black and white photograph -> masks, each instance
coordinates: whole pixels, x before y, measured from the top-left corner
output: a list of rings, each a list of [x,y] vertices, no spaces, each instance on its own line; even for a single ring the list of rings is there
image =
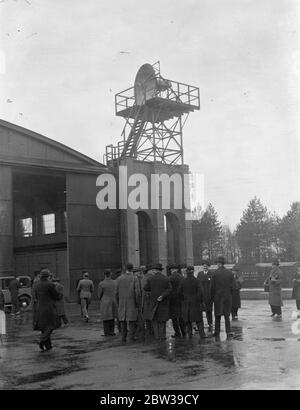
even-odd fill
[[[0,391],[96,391],[97,407],[105,406],[182,405],[201,406],[201,390],[300,390],[300,4],[299,0],[0,0]]]

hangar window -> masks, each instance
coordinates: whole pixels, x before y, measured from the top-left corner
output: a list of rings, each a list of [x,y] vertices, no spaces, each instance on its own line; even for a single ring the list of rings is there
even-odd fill
[[[23,237],[31,237],[33,233],[33,229],[32,218],[22,218],[24,219],[19,219],[17,222],[17,235]]]
[[[42,234],[45,235],[50,234],[54,234],[55,232],[55,215],[53,212],[52,214],[48,214],[42,215]]]

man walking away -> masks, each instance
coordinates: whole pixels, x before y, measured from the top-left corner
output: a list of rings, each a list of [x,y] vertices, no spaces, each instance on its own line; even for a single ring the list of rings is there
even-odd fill
[[[196,323],[200,338],[202,339],[206,337],[204,330],[203,316],[202,312],[203,298],[203,290],[200,281],[194,277],[194,267],[189,265],[186,269],[186,277],[181,282],[179,286],[178,293],[182,300],[182,313],[183,319],[185,323],[187,333],[189,338],[192,338],[193,330],[193,322],[197,322]]]
[[[140,299],[139,286],[137,278],[133,274],[133,265],[129,262],[126,267],[126,272],[117,278],[117,282],[116,297],[118,305],[118,314],[120,325],[122,338],[122,342],[125,343],[127,340],[128,329],[127,324],[129,327],[129,341],[132,342],[136,340],[136,331],[138,316],[138,304]]]
[[[94,286],[93,281],[89,279],[89,273],[85,271],[83,274],[83,279],[80,280],[77,287],[77,291],[79,292],[81,303],[82,314],[85,321],[88,322],[89,318],[88,313],[88,309],[89,305],[91,302],[91,298],[94,291]]]
[[[158,263],[159,264],[154,265],[153,270],[154,274],[147,279],[144,289],[146,292],[150,292],[150,301],[149,301],[151,313],[152,323],[154,334],[154,336],[157,341],[161,341],[166,339],[166,323],[169,318],[169,296],[172,290],[171,284],[169,278],[162,273],[163,269],[162,264]]]
[[[178,337],[185,337],[186,332],[185,331],[185,325],[182,316],[182,311],[181,300],[178,294],[178,290],[181,282],[183,280],[183,276],[180,272],[180,268],[172,264],[169,268],[170,272],[170,276],[169,276],[172,289],[170,297],[170,318],[171,318],[174,331],[174,335],[171,336],[175,338]]]
[[[33,298],[37,301],[36,310],[34,317],[34,330],[38,330],[42,332],[40,337],[40,341],[39,346],[41,351],[48,350],[52,349],[51,339],[51,335],[54,329],[58,328],[58,319],[56,307],[55,302],[60,299],[61,299],[62,295],[56,290],[54,283],[49,281],[50,273],[49,269],[43,269],[40,275],[40,281],[34,286],[33,291],[34,293]]]
[[[110,269],[105,269],[104,274],[104,280],[99,283],[98,290],[98,297],[100,301],[100,318],[102,319],[103,323],[104,336],[115,336],[114,328],[115,326],[115,320],[117,317],[117,311],[118,309],[116,299],[116,288],[117,284],[115,280],[112,279],[112,273]]]
[[[233,273],[225,268],[225,258],[222,256],[218,257],[216,262],[218,267],[213,276],[211,282],[211,296],[214,303],[215,321],[215,331],[214,335],[218,341],[220,337],[221,317],[224,316],[225,320],[225,328],[228,340],[231,336],[230,316],[232,308],[232,293],[234,286],[234,278]]]
[[[203,290],[203,307],[206,314],[207,321],[208,325],[208,331],[212,333],[213,329],[213,304],[211,298],[211,286],[212,274],[209,270],[210,264],[210,262],[206,260],[202,264],[203,267],[203,271],[199,272],[197,277],[199,280],[201,284],[201,286]]]
[[[67,327],[69,322],[65,312],[64,295],[64,287],[61,283],[59,278],[55,277],[54,276],[52,280],[55,285],[57,291],[61,296],[61,300],[60,298],[57,302],[56,300],[56,306],[58,318],[58,327],[63,327],[61,326]]]
[[[241,308],[241,300],[240,291],[242,287],[242,281],[243,281],[241,277],[239,277],[239,271],[237,267],[238,266],[234,266],[233,265],[232,272],[234,276],[234,285],[232,295],[232,319],[233,321],[238,320],[238,309]]]
[[[19,291],[20,285],[19,281],[15,275],[14,279],[11,280],[9,286],[9,290],[11,295],[12,311],[12,315],[18,315],[20,314],[19,305]]]

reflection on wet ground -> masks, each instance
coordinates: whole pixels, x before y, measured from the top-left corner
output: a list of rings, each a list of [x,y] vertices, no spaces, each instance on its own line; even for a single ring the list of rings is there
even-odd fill
[[[286,319],[276,323],[270,319],[267,305],[261,301],[247,301],[238,321],[232,322],[232,340],[226,340],[226,335],[222,333],[219,342],[207,332],[208,337],[201,341],[196,333],[192,340],[176,339],[171,338],[172,329],[168,322],[167,341],[157,344],[153,340],[123,345],[119,336],[106,338],[100,335],[103,333],[96,308],[91,310],[91,320],[88,324],[81,321],[75,305],[67,305],[71,322],[69,327],[57,330],[53,338],[54,350],[40,354],[37,344],[39,333],[31,330],[31,313],[27,312],[16,319],[7,316],[7,335],[3,345],[0,345],[0,389],[104,389],[149,388],[157,389],[170,388],[180,389],[197,388],[268,388],[272,386],[300,388],[299,372],[300,360],[299,343],[289,343],[299,341],[299,337],[291,332],[291,320]]]

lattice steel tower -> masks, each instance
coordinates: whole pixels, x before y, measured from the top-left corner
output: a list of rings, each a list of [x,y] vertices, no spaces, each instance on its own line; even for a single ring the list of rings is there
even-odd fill
[[[193,86],[163,78],[160,73],[160,65],[158,61],[154,65],[146,64],[142,65],[136,75],[134,86],[115,95],[115,107],[116,115],[123,117],[126,121],[122,134],[122,140],[115,146],[109,144],[106,148],[106,161],[108,165],[115,165],[123,158],[128,157],[143,161],[156,162],[173,165],[178,164],[183,164],[183,149],[182,130],[190,112],[200,109],[200,101],[199,88]]]

